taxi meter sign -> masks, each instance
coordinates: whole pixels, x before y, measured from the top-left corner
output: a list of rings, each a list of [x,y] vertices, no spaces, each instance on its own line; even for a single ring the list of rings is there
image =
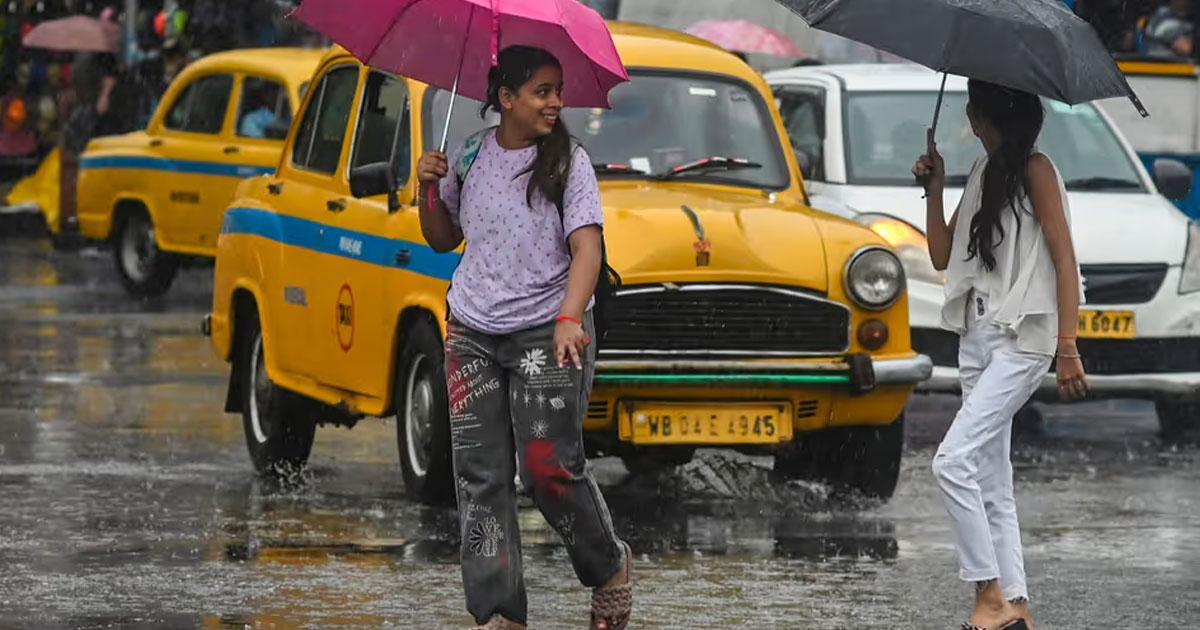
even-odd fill
[[[336,304],[335,321],[338,340],[339,345],[343,351],[347,352],[352,348],[354,337],[354,300],[352,290],[348,283],[344,283],[340,288]]]

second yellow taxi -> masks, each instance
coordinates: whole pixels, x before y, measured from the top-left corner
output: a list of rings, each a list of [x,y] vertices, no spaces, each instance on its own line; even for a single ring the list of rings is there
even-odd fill
[[[193,256],[214,257],[222,216],[242,178],[274,172],[293,115],[324,51],[282,48],[230,51],[204,57],[185,68],[166,91],[146,130],[92,140],[81,157],[78,184],[78,214],[81,233],[92,240],[111,240],[116,268],[127,291],[134,296],[154,296],[168,291],[181,261]]]

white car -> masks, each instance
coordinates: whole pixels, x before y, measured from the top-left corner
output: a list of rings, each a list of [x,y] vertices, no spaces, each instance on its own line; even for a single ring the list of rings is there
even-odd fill
[[[1090,104],[1073,106],[1046,100],[1046,122],[1037,148],[1053,158],[1068,187],[1076,252],[1084,276],[1086,304],[1080,310],[1079,345],[1094,397],[1154,399],[1165,436],[1175,438],[1200,428],[1200,229],[1166,199],[1187,196],[1192,175],[1184,165],[1170,160],[1157,161],[1153,178],[1102,110]],[[805,173],[812,206],[866,223],[891,243],[904,263],[908,278],[913,348],[935,360],[934,375],[923,387],[927,391],[958,392],[957,335],[939,328],[945,281],[929,261],[924,233],[925,203],[910,171],[917,156],[924,151],[926,130],[931,123],[941,76],[916,65],[803,66],[768,74],[793,145]],[[954,211],[969,169],[983,152],[965,117],[966,79],[950,77],[936,139],[948,166],[947,217]],[[1037,396],[1047,400],[1057,395],[1053,374],[1048,374]]]

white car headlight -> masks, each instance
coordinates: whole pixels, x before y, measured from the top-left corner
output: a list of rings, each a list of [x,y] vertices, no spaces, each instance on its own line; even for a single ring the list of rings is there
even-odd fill
[[[1200,223],[1194,222],[1189,222],[1189,233],[1187,249],[1183,264],[1179,289],[1180,295],[1200,291]]]
[[[891,245],[901,262],[908,278],[935,284],[945,284],[945,273],[935,269],[930,258],[926,236],[919,229],[904,221],[887,215],[872,213],[859,214],[855,219],[875,232]]]
[[[871,246],[860,249],[851,256],[847,264],[844,276],[846,290],[851,299],[860,307],[872,310],[881,310],[890,306],[898,300],[905,286],[903,267],[896,255],[882,247]]]

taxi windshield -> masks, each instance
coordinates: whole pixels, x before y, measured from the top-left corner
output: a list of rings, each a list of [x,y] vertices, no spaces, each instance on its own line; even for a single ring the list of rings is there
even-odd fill
[[[617,86],[610,94],[611,109],[566,108],[561,115],[571,133],[582,143],[597,166],[619,166],[629,170],[624,173],[617,169],[602,170],[600,176],[668,177],[769,189],[783,189],[790,183],[775,126],[765,102],[757,90],[735,79],[708,75],[655,72],[632,73],[632,82]],[[448,141],[449,153],[474,131],[498,122],[493,114],[481,122],[478,101],[457,97]],[[435,148],[440,141],[449,93],[434,89],[427,101],[427,146]]]
[[[851,94],[846,105],[846,163],[848,183],[863,185],[916,186],[911,170],[916,157],[924,150],[926,132],[936,100],[936,92],[861,92]],[[1123,192],[1145,192],[1145,187],[1129,155],[1108,123],[1092,104],[1071,106],[1045,99],[1045,121],[1036,148],[1054,161],[1068,189],[1083,191]],[[967,95],[963,92],[948,92],[945,97],[937,134],[938,149],[945,159],[948,185],[962,187],[975,161],[984,155],[982,145],[973,134],[965,113]]]

